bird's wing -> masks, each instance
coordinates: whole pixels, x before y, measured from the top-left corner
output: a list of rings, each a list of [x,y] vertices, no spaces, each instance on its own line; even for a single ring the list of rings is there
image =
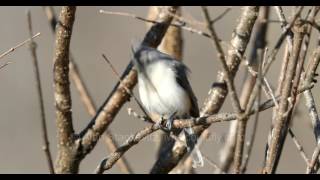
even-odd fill
[[[194,94],[190,84],[188,80],[188,74],[190,71],[187,66],[185,66],[182,62],[175,60],[170,56],[157,50],[156,49],[147,47],[149,51],[148,52],[148,58],[149,60],[156,59],[161,60],[167,62],[169,66],[171,65],[173,72],[174,70],[176,75],[177,73],[176,79],[178,83],[182,88],[186,90],[190,98],[191,104],[190,115],[193,117],[199,117],[199,110],[196,96]],[[152,63],[155,61],[150,61],[146,63]]]
[[[186,90],[190,98],[191,104],[190,115],[193,117],[199,117],[199,110],[196,96],[195,96],[190,84],[188,80],[188,74],[190,71],[184,64],[178,61],[175,61],[174,64],[174,68],[173,68],[176,73],[177,74],[176,79],[178,83],[182,88]]]

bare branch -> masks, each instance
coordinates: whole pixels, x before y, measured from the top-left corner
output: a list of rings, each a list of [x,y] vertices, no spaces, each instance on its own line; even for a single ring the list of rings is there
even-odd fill
[[[39,31],[38,33],[34,35],[28,39],[20,43],[13,47],[1,54],[0,55],[0,59],[14,51],[20,47],[26,44],[32,40],[33,39],[37,37],[41,34]]]
[[[280,24],[283,31],[284,32],[288,31],[287,34],[287,41],[289,54],[291,52],[293,45],[292,46],[293,40],[293,33],[290,28],[287,30],[286,26],[288,26],[288,23],[284,15],[284,13],[281,6],[277,6],[273,7],[275,8],[277,14],[280,21]]]
[[[241,171],[239,172],[243,173],[246,171],[247,167],[250,157],[253,147],[254,140],[255,140],[259,117],[259,111],[256,111],[254,116],[253,129],[249,139],[246,144],[247,148],[247,150],[245,154],[243,162],[241,165]],[[259,106],[261,99],[261,86],[264,78],[262,76],[262,65],[265,60],[265,59],[267,56],[267,48],[265,48],[265,50],[263,54],[260,58],[260,61],[258,65],[258,75],[256,85],[257,89],[257,93],[256,97],[255,106],[256,109],[260,107]],[[268,7],[264,7],[263,10],[259,11],[261,12],[261,15],[259,19],[261,22],[259,23],[263,23],[263,19],[267,19],[268,17],[269,9]],[[265,46],[265,44],[258,49],[257,50],[257,54],[261,54],[262,49],[261,48]],[[274,99],[274,104],[277,105],[277,101],[275,100]]]
[[[150,134],[160,129],[159,125],[154,124],[145,128],[137,133],[129,137],[131,138],[127,139],[125,143],[118,148],[115,152],[111,153],[108,157],[103,159],[98,166],[95,171],[96,174],[101,174],[105,171],[111,168],[122,155],[130,149],[130,148],[138,143],[144,138]]]
[[[32,21],[30,12],[28,9],[27,14],[27,15],[28,28],[31,41],[30,39],[29,47],[33,61],[34,71],[36,81],[36,85],[39,103],[41,122],[43,143],[43,145],[42,149],[44,150],[46,157],[48,165],[49,171],[52,174],[54,174],[54,167],[51,153],[50,151],[48,134],[47,129],[45,112],[41,84],[40,75],[37,56],[36,51],[37,44],[33,41],[32,36],[33,32],[32,27]]]
[[[151,134],[160,129],[160,124],[153,124],[136,133],[128,138],[125,143],[107,157],[102,160],[96,169],[94,173],[102,173],[107,170],[113,167],[113,166],[117,161],[122,156],[132,147],[137,144],[144,138]],[[238,113],[220,113],[214,115],[188,119],[177,119],[173,121],[173,129],[180,129],[190,127],[195,127],[200,125],[207,126],[213,123],[224,122],[232,121],[238,118]],[[256,107],[246,114],[249,116],[254,114],[258,111],[263,111],[268,109],[274,106],[274,102],[271,98],[260,105],[257,110]],[[306,86],[299,89],[298,93],[301,93],[306,90],[311,88],[314,86]],[[183,145],[181,146],[185,147],[185,143],[178,142]],[[281,99],[277,96],[277,100]],[[165,119],[163,123],[165,123]]]
[[[294,78],[300,79],[300,75],[301,74],[296,74],[296,68],[299,61],[299,55],[303,39],[303,28],[298,24],[299,20],[296,24],[296,32],[294,32],[294,42],[293,47],[292,56],[288,64],[288,66],[283,87],[281,91],[282,97],[280,101],[279,108],[277,111],[277,115],[275,120],[276,124],[272,131],[272,137],[271,141],[270,146],[267,153],[267,158],[265,170],[268,173],[274,173],[276,169],[277,163],[280,156],[281,151],[284,137],[285,137],[288,126],[288,119],[286,115],[285,115],[287,111],[291,111],[293,109],[289,107],[288,97],[292,97],[295,101],[296,94],[294,89],[298,86],[296,86],[297,83],[293,84]],[[293,98],[291,95],[292,91],[294,94]]]
[[[197,34],[205,37],[210,38],[210,35],[202,31],[186,25],[186,22],[180,20],[180,22],[174,22],[170,23],[170,26],[172,26],[183,29],[184,30],[188,31],[192,33],[196,33]],[[104,14],[115,15],[125,16],[134,18],[148,23],[152,23],[154,24],[159,23],[159,21],[148,19],[138,16],[137,15],[123,12],[113,12],[104,10],[100,10],[99,12]],[[172,16],[175,13],[171,13]]]
[[[297,138],[294,134],[291,128],[290,127],[288,131],[290,135],[290,137],[291,137],[299,152],[302,158],[303,158],[307,165],[309,165],[309,159],[308,159],[303,147]]]
[[[69,57],[70,61],[69,63],[70,73],[70,77],[74,83],[75,86],[78,92],[79,92],[80,98],[85,106],[85,107],[90,115],[93,116],[96,114],[96,107],[90,94],[88,90],[78,69],[76,62],[73,57],[71,51]],[[55,28],[57,23],[57,19],[52,6],[45,6],[44,9],[51,26],[52,32],[55,32]],[[112,138],[112,133],[108,130],[107,129],[103,135],[109,151],[112,152],[117,148],[117,144]],[[118,162],[117,164],[122,172],[127,173],[127,174],[132,173],[132,171],[124,156]]]
[[[311,173],[315,172],[319,169],[319,165],[318,161],[319,157],[320,141],[320,122],[319,115],[317,111],[316,104],[312,93],[311,90],[308,90],[304,92],[305,101],[307,101],[305,103],[308,109],[311,122],[313,126],[313,130],[315,137],[317,145],[316,149],[314,151],[310,165],[310,166],[307,167],[307,173]],[[313,53],[313,54],[310,61],[308,69],[306,73],[305,83],[303,84],[309,84],[313,82],[316,74],[316,71],[320,61],[320,47],[318,46]],[[318,164],[316,169],[316,164]]]
[[[140,108],[143,112],[145,116],[149,116],[148,115],[147,113],[138,99],[131,90],[130,90],[124,85],[123,84],[124,88],[129,95],[134,98],[134,99]],[[120,76],[116,70],[115,68],[107,57],[103,54],[102,55],[103,59],[106,61],[111,68],[113,72],[117,77],[119,81],[120,84],[123,83]]]
[[[6,62],[6,63],[0,66],[0,70],[1,69],[12,63],[13,62]]]
[[[56,164],[56,173],[74,173],[78,172],[79,165],[78,158],[75,157],[76,153],[74,153],[75,147],[75,136],[72,121],[71,101],[71,97],[69,83],[69,48],[71,39],[73,23],[75,18],[76,7],[63,6],[61,12],[60,11],[59,22],[57,25],[55,47],[55,53],[53,58],[54,64],[54,86],[55,92],[54,92],[56,111],[56,118],[58,138],[58,152]]]
[[[211,24],[213,24],[222,19],[232,8],[228,7],[230,8],[227,8],[219,15],[215,18],[210,21]]]
[[[226,174],[226,172],[222,171],[222,169],[212,160],[207,156],[203,155],[204,159],[207,160],[210,165],[216,169],[220,170],[218,171],[221,172],[222,174]]]
[[[320,166],[316,164],[318,163],[318,162],[320,154],[320,144],[318,144],[314,151],[313,155],[312,156],[312,160],[311,158],[310,164],[307,168],[307,169],[306,173],[308,174],[318,172],[316,171],[320,168],[315,165]]]
[[[252,6],[250,7],[245,7],[241,15],[240,20],[236,28],[235,33],[231,41],[232,46],[229,47],[231,48],[228,52],[228,65],[230,74],[233,79],[238,69],[241,59],[240,55],[241,57],[245,50],[250,37],[253,26],[258,15],[259,7]],[[227,94],[226,84],[224,82],[224,74],[219,72],[218,78],[218,82],[213,84],[212,88],[209,92],[209,97],[206,99],[205,104],[201,111],[201,116],[211,114],[217,113],[221,107],[224,101]],[[166,173],[176,166],[180,160],[184,155],[187,151],[184,147],[176,143],[177,146],[170,152],[167,155],[167,156],[157,160],[150,173]],[[197,126],[199,127],[194,127],[194,131],[200,136],[201,134],[208,126]]]
[[[212,24],[210,23],[211,21],[211,19],[207,8],[203,6],[202,7],[202,11],[206,22],[206,26],[208,29],[212,38],[212,43],[216,48],[218,52],[218,59],[219,59],[221,63],[223,68],[223,72],[225,75],[225,80],[230,94],[233,107],[235,112],[239,113],[243,112],[242,111],[239,99],[235,89],[235,84],[234,86],[233,78],[231,78],[231,73],[230,75],[229,70],[225,57],[222,47],[219,42],[219,39]]]
[[[252,50],[250,53],[248,61],[245,62],[248,68],[248,72],[246,72],[246,79],[242,88],[242,92],[240,98],[241,107],[245,107],[248,103],[251,94],[255,84],[258,73],[258,67],[260,59],[263,59],[263,50],[265,46],[266,42],[267,23],[265,22],[268,16],[269,7],[261,7],[260,13],[255,26],[255,30],[252,38],[253,38],[252,42],[254,42],[252,46]],[[228,136],[225,145],[220,150],[220,157],[221,167],[224,171],[228,171],[233,161],[236,144],[236,136],[238,124],[240,122],[232,121],[230,125],[229,130]],[[239,150],[242,148],[240,147],[237,149]],[[238,156],[240,153],[238,150]],[[245,159],[247,163],[247,158]]]
[[[269,54],[268,62],[266,62],[266,63],[263,70],[263,74],[264,76],[266,71],[267,72],[271,65],[274,61],[277,54],[278,53],[281,46],[283,42],[284,38],[286,38],[288,33],[290,32],[296,20],[300,15],[303,9],[303,6],[301,6],[297,11],[294,16],[291,22],[285,26],[285,28],[281,34],[280,37],[276,43],[270,55]],[[289,45],[289,52],[291,51]]]

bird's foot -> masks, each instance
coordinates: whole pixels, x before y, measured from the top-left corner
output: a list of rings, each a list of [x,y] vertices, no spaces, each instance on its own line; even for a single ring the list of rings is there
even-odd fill
[[[163,116],[161,116],[161,120],[158,122],[160,126],[160,128],[166,132],[170,132],[172,129],[174,117],[176,113],[176,112],[171,115],[169,117],[166,121],[164,125],[164,120]]]

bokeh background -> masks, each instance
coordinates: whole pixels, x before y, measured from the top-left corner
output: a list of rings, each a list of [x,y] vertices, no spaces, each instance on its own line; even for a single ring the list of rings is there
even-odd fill
[[[46,161],[42,148],[42,142],[39,111],[31,56],[27,46],[23,46],[2,59],[0,63],[13,62],[0,71],[0,173],[48,173]],[[132,13],[143,17],[147,16],[149,6],[139,7],[89,7],[81,6],[77,9],[71,44],[71,49],[82,75],[98,108],[107,97],[118,80],[101,56],[102,52],[106,54],[121,74],[131,58],[130,43],[133,38],[142,38],[147,30],[145,23],[129,17],[99,14],[99,9]],[[0,9],[0,52],[4,52],[10,48],[28,38],[26,10],[30,8],[32,17],[34,33],[41,32],[40,36],[34,40],[38,43],[37,51],[39,62],[51,151],[55,160],[57,147],[53,90],[53,60],[54,38],[47,19],[42,7],[2,7]],[[184,62],[192,71],[190,81],[201,107],[212,83],[216,78],[217,71],[221,68],[214,49],[211,44],[209,39],[183,30],[184,40]],[[155,160],[155,145],[152,137],[146,139],[128,151],[125,155],[135,173],[148,173]],[[272,109],[261,113],[259,121],[256,139],[248,168],[248,173],[259,173],[264,155],[264,150],[271,121]],[[128,115],[127,108],[138,110],[135,101],[126,103],[110,127],[117,140],[120,144],[131,134],[143,128],[146,124]],[[309,117],[302,97],[292,127],[296,135],[301,142],[307,154],[311,157],[315,144]],[[306,165],[290,137],[288,137],[277,173],[305,173]],[[219,150],[222,146],[228,130],[228,122],[214,124],[210,127],[211,137],[201,147],[202,152],[218,163]],[[218,34],[223,41],[229,42],[231,35],[241,11],[241,7],[232,7],[232,10],[214,25]],[[72,83],[72,102],[73,120],[76,132],[84,128],[91,118],[86,111]],[[97,146],[82,162],[80,168],[80,173],[92,173],[102,158],[109,154],[104,141],[100,140]],[[273,47],[281,32],[280,25],[276,23],[270,23],[267,35],[269,48]],[[273,86],[276,86],[277,79],[283,54],[283,47],[267,77]],[[189,6],[182,9],[183,16],[202,21],[201,8],[196,6]],[[242,64],[236,79],[236,88],[240,90],[246,66]],[[222,13],[227,7],[209,7],[211,17],[215,17]],[[204,167],[196,169],[197,173],[211,173],[215,169],[206,162]],[[230,101],[227,97],[221,112],[232,112]],[[313,49],[319,34],[314,30],[311,39],[310,48]],[[291,7],[284,7],[285,13],[288,19],[292,18]],[[319,87],[317,84],[313,90],[317,102],[319,102]],[[116,165],[106,173],[121,173]],[[271,8],[270,19],[278,20],[275,11]],[[61,7],[55,7],[55,13],[59,14]],[[251,130],[250,120],[248,128],[248,134]],[[246,52],[251,51],[251,42]],[[303,14],[305,14],[308,8],[304,8]],[[134,93],[138,94],[136,88]],[[310,53],[306,56],[310,58]]]

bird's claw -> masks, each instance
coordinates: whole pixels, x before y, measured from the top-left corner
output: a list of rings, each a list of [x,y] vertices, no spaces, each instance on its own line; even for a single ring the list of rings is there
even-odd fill
[[[160,126],[160,128],[166,132],[170,132],[172,129],[174,117],[176,113],[173,113],[173,114],[169,116],[169,117],[165,123],[165,124],[163,123],[164,119],[162,115],[161,117],[161,120],[158,122]]]
[[[167,131],[171,131],[172,129],[173,121],[174,119],[170,117],[166,122],[165,127],[167,130]]]

